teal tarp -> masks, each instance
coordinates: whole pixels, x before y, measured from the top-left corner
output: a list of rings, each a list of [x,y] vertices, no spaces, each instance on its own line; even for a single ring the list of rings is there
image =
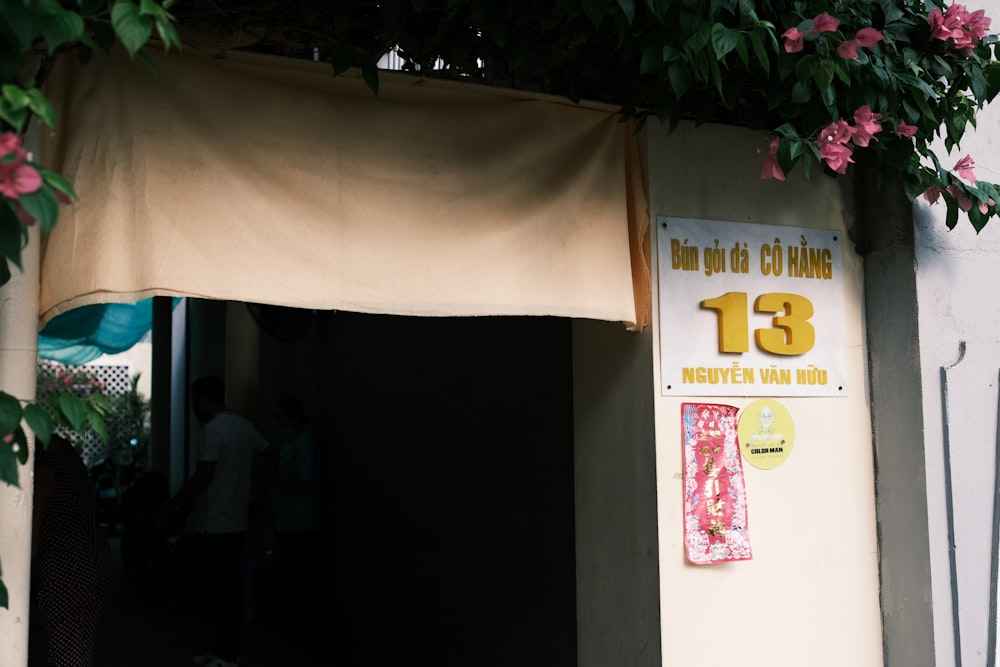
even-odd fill
[[[67,364],[76,365],[87,363],[105,354],[115,354],[128,350],[141,340],[152,328],[152,299],[147,299],[134,303],[95,304],[74,309],[57,316],[50,320],[39,334],[39,357]],[[174,299],[175,306],[179,299]]]

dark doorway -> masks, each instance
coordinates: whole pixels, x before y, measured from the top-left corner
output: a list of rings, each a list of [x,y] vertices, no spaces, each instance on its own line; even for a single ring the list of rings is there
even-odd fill
[[[262,387],[271,381],[294,393],[297,387],[316,387],[314,425],[325,446],[327,528],[321,549],[317,588],[321,596],[321,628],[329,632],[321,649],[343,666],[391,664],[569,666],[576,665],[571,322],[554,318],[423,318],[326,313],[315,316],[313,331],[295,343],[261,332],[262,377]]]

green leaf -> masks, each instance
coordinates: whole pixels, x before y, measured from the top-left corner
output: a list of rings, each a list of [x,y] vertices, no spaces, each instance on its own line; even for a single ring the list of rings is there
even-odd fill
[[[970,65],[968,71],[971,87],[975,98],[979,101],[986,101],[987,99],[989,86],[987,82],[982,69],[974,65]]]
[[[954,229],[957,223],[958,215],[958,206],[954,198],[949,197],[945,197],[947,208],[946,221],[946,225],[949,230]]]
[[[878,0],[878,4],[881,8],[884,14],[886,23],[890,23],[903,17],[904,13],[902,9],[900,9],[898,0]]]
[[[655,46],[644,51],[640,62],[640,74],[650,74],[655,73],[661,70],[663,65],[663,48]]]
[[[761,40],[756,30],[749,33],[752,48],[759,62],[766,73],[770,73],[770,62],[767,53]]]
[[[739,35],[735,49],[744,67],[748,67],[750,61],[749,52],[745,40],[742,35]]]
[[[108,432],[103,417],[95,411],[90,410],[87,414],[87,419],[90,426],[106,445],[108,444]]]
[[[22,0],[0,0],[0,42],[6,42],[9,46],[9,53],[22,54],[28,50],[38,33],[36,25],[36,13]],[[15,68],[20,66],[19,61],[15,60]]]
[[[379,90],[379,77],[376,62],[368,60],[363,62],[360,69],[362,78],[365,83],[377,98]]]
[[[11,486],[19,487],[19,481],[17,459],[17,455],[13,450],[12,443],[8,443],[0,438],[0,480]]]
[[[994,62],[990,62],[983,70],[983,75],[987,82],[986,101],[992,101],[1000,91],[1000,63]]]
[[[9,609],[9,596],[8,591],[2,580],[0,580],[0,608]]]
[[[634,19],[635,9],[635,5],[634,0],[616,0],[624,15],[629,26],[631,26]]]
[[[5,121],[13,127],[15,132],[21,132],[28,120],[30,99],[22,87],[16,84],[4,84],[0,89],[0,120]]]
[[[103,416],[110,415],[113,411],[113,407],[106,397],[100,393],[94,393],[89,397],[88,402],[91,408]]]
[[[675,97],[679,99],[686,93],[690,85],[692,78],[690,69],[683,62],[673,62],[668,67],[668,74]]]
[[[94,28],[93,38],[95,42],[103,51],[108,52],[111,50],[115,40],[115,32],[111,27],[102,23],[98,23]]]
[[[0,120],[6,122],[13,128],[15,132],[21,132],[28,120],[29,116],[29,112],[27,108],[21,107],[13,107],[8,100],[0,97]]]
[[[51,417],[46,410],[36,404],[30,403],[24,407],[24,419],[38,441],[40,441],[46,446],[51,438],[53,428],[53,422]]]
[[[790,156],[793,161],[796,161],[804,153],[805,149],[805,141],[801,139],[797,139],[790,142]]]
[[[646,5],[655,18],[661,23],[663,23],[672,3],[671,0],[645,0]]]
[[[93,16],[101,12],[106,9],[107,4],[106,0],[77,0],[81,15],[88,18]]]
[[[734,49],[740,40],[740,36],[738,31],[728,28],[722,24],[717,22],[711,28],[711,43],[716,56],[716,60],[721,60]]]
[[[158,17],[167,15],[167,12],[154,0],[140,0],[139,7],[139,11],[140,15],[147,16]]]
[[[44,185],[33,193],[21,195],[18,200],[27,213],[40,224],[44,234],[50,232],[58,219],[59,209],[58,199],[50,187]]]
[[[63,194],[74,200],[79,199],[71,184],[67,180],[57,173],[39,165],[35,165],[42,176],[45,183],[54,190]]]
[[[808,83],[799,80],[793,87],[791,98],[793,102],[800,103],[808,102],[812,97],[812,90]]]
[[[29,99],[29,109],[47,126],[51,128],[55,126],[56,122],[56,117],[55,112],[51,104],[44,94],[38,89],[33,87],[26,90],[26,93]]]
[[[338,45],[332,49],[330,56],[330,60],[333,70],[334,76],[338,76],[351,68],[354,63],[352,51],[344,46]]]
[[[150,16],[141,14],[138,6],[130,0],[117,0],[111,10],[112,25],[116,34],[132,58],[137,54],[150,38],[154,22]]]
[[[723,87],[719,65],[717,60],[710,60],[709,64],[712,78],[719,96],[720,100],[725,100],[725,93]]]
[[[57,2],[45,2],[40,4],[39,28],[46,43],[49,55],[53,54],[61,45],[78,40],[84,31],[84,22],[80,15],[75,12],[64,9]]]
[[[837,116],[836,99],[836,92],[832,86],[829,86],[824,88],[820,89],[820,96],[823,103],[832,118]]]
[[[780,135],[787,138],[795,139],[799,138],[798,132],[796,128],[790,123],[785,123],[775,129],[775,132]]]
[[[53,401],[57,410],[59,415],[63,417],[68,425],[77,433],[82,433],[86,424],[88,412],[86,405],[81,399],[70,394],[62,393],[54,396]]]
[[[582,7],[585,14],[595,28],[601,25],[608,11],[608,4],[603,0],[582,0]]]
[[[3,98],[9,105],[11,109],[24,109],[28,107],[30,103],[30,99],[26,91],[20,86],[16,84],[12,84],[8,83],[3,85],[0,89],[2,92]]]
[[[798,61],[795,66],[795,71],[797,79],[801,82],[806,81],[812,78],[819,66],[819,62],[816,56],[810,54],[805,56]]]
[[[16,398],[4,392],[0,392],[0,437],[4,436],[13,432],[19,426],[23,413],[20,403]]]
[[[8,200],[0,200],[0,256],[9,259],[18,269],[22,269],[21,262],[21,251],[23,243],[23,227],[12,207],[14,205]]]
[[[818,87],[822,93],[826,88],[831,88],[834,75],[833,66],[829,61],[824,61],[817,69],[815,73],[815,79]]]
[[[164,19],[157,19],[156,24],[157,32],[167,51],[172,46],[176,47],[180,52],[182,48],[181,40],[172,21]]]
[[[13,445],[12,449],[16,449],[15,455],[18,462],[22,465],[27,463],[29,455],[29,448],[26,434],[23,429],[19,426],[14,433]]]

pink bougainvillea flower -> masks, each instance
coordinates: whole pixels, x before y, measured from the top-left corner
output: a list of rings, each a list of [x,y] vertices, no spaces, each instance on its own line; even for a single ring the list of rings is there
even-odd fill
[[[26,156],[21,137],[11,131],[0,134],[0,159],[10,154],[15,154],[15,161],[19,162],[24,160]]]
[[[964,18],[964,26],[965,30],[968,34],[969,40],[973,43],[977,42],[987,35],[991,24],[991,18],[987,17],[984,10],[977,10],[977,11],[966,14]]]
[[[979,201],[978,206],[980,213],[985,215],[988,211],[990,207],[995,206],[996,202],[993,198],[989,198],[987,202]]]
[[[975,12],[968,12],[964,5],[951,5],[945,12],[944,17],[945,26],[951,29],[953,42],[957,51],[967,56],[971,55],[975,46],[987,33],[991,20],[985,16],[984,10],[979,10]]]
[[[862,147],[867,147],[869,143],[882,128],[880,123],[882,115],[878,113],[873,113],[869,105],[864,105],[856,110],[854,115],[855,127],[855,131],[851,139],[855,145]]]
[[[939,7],[933,7],[928,13],[927,20],[931,29],[931,37],[943,41],[953,38],[956,27],[954,20],[954,16],[950,16],[946,19],[945,15],[941,11]],[[953,5],[950,10],[958,5]],[[959,30],[961,26],[957,26]]]
[[[987,33],[991,22],[990,18],[985,16],[984,10],[969,12],[964,5],[954,4],[946,9],[944,13],[937,7],[933,7],[928,13],[927,19],[931,29],[931,37],[943,41],[952,40],[955,49],[962,54],[968,56],[972,54],[975,46]]]
[[[907,124],[901,120],[895,130],[895,133],[901,136],[908,137],[914,136],[918,129],[916,126]]]
[[[819,142],[821,158],[832,171],[841,174],[845,174],[848,164],[855,161],[851,158],[852,152],[850,147],[843,144],[831,142]]]
[[[972,201],[969,197],[965,196],[957,185],[950,185],[946,188],[946,192],[954,198],[962,210],[966,212],[970,211],[972,207]]]
[[[923,192],[922,197],[932,205],[936,203],[939,199],[942,192],[942,188],[937,185],[932,186]]]
[[[785,31],[781,37],[785,39],[784,48],[787,53],[795,53],[803,50],[803,38],[804,34],[795,27],[792,27]]]
[[[814,19],[814,26],[812,31],[816,33],[821,33],[825,32],[836,31],[840,23],[839,19],[832,16],[828,12],[823,12]]]
[[[885,38],[884,35],[877,29],[871,27],[867,27],[859,30],[856,34],[855,39],[858,45],[865,47],[870,47]]]
[[[775,179],[780,181],[784,181],[786,177],[777,160],[777,152],[780,145],[780,138],[775,137],[770,141],[769,151],[762,164],[760,177],[763,179]]]
[[[839,45],[837,48],[837,54],[842,58],[848,60],[858,60],[857,47],[859,43],[855,40],[847,40]]]
[[[841,119],[836,122],[829,125],[820,132],[818,144],[822,145],[826,143],[846,144],[855,133],[855,128],[851,127],[845,120]]]
[[[32,167],[19,161],[6,164],[0,163],[0,194],[15,201],[21,194],[29,194],[36,191],[42,186],[43,180],[38,171]]]
[[[967,155],[961,159],[954,165],[953,170],[964,180],[973,184],[976,182],[976,178],[973,172],[975,165],[971,156]]]
[[[34,167],[23,163],[27,156],[23,148],[22,139],[14,133],[7,132],[0,134],[0,194],[15,201],[20,195],[34,192],[42,186],[42,177]]]

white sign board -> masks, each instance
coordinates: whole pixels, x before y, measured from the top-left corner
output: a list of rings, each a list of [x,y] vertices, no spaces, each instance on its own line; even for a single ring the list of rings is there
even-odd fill
[[[841,251],[842,234],[837,231],[658,216],[660,331],[662,394],[684,396],[845,396],[844,280]]]

